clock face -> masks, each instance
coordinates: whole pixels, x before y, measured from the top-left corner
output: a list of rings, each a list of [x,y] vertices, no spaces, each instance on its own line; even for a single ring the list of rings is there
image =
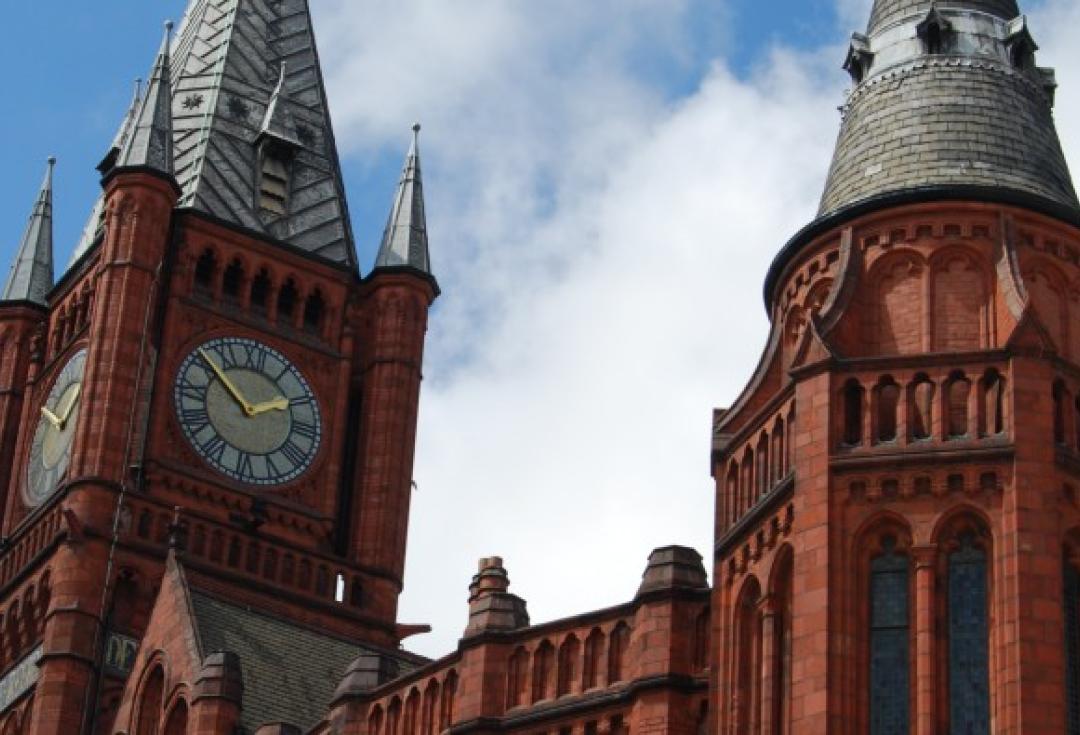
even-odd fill
[[[240,482],[266,486],[288,483],[306,471],[317,454],[321,439],[321,420],[318,406],[310,386],[297,368],[280,352],[252,339],[240,338],[219,338],[204,343],[191,352],[182,362],[174,385],[174,407],[185,436],[204,460],[215,469]]]
[[[79,402],[86,359],[86,350],[82,349],[71,357],[57,376],[49,393],[39,410],[39,419],[31,445],[24,496],[29,507],[36,507],[50,497],[66,474],[70,459],[71,445],[79,413]]]

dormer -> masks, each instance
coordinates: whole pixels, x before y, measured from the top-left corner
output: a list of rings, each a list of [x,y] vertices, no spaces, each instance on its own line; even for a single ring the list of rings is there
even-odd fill
[[[937,55],[949,53],[952,48],[952,38],[953,26],[940,12],[937,8],[936,3],[932,3],[928,13],[916,28],[917,34],[923,45],[924,52],[929,55]]]
[[[854,84],[860,84],[866,76],[872,64],[874,55],[870,50],[869,40],[865,35],[858,33],[853,33],[846,58],[842,67],[849,73]]]
[[[1006,43],[1010,62],[1014,68],[1024,71],[1031,71],[1035,69],[1035,53],[1039,48],[1030,32],[1025,16],[1021,15],[1009,22]]]
[[[256,193],[258,210],[272,219],[288,215],[294,161],[296,154],[303,146],[298,137],[285,88],[286,76],[286,65],[282,63],[277,84],[271,96],[256,143],[258,154]]]

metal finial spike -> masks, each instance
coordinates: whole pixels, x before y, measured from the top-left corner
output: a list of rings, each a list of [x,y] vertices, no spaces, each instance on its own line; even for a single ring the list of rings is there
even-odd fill
[[[165,20],[164,26],[167,36],[171,37],[172,32],[174,28],[174,24],[172,20]]]
[[[418,134],[421,130],[421,123],[417,122],[413,124],[412,129],[415,134]]]
[[[54,167],[58,159],[54,156],[50,156],[47,158],[47,162],[50,167]]]

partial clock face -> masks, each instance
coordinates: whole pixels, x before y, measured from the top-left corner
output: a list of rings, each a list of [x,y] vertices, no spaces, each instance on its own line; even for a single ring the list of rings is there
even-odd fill
[[[209,465],[233,479],[250,484],[268,486],[287,483],[306,471],[317,454],[321,439],[321,418],[314,394],[300,371],[280,352],[252,339],[240,338],[219,338],[204,343],[191,352],[182,362],[175,381],[174,404],[179,422],[189,442]]]
[[[36,507],[52,495],[67,472],[70,459],[71,446],[79,413],[79,403],[87,351],[83,349],[71,357],[57,376],[49,393],[39,410],[39,418],[30,451],[24,497],[29,507]]]

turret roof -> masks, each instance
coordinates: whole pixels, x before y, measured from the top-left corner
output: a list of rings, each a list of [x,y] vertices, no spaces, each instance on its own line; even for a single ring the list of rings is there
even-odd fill
[[[165,37],[155,63],[145,95],[140,102],[138,110],[126,132],[121,131],[122,146],[116,162],[117,167],[138,167],[147,168],[171,176],[174,170],[173,157],[172,97],[170,63],[170,46],[172,22],[166,24]]]
[[[408,267],[429,275],[431,271],[425,209],[418,143],[420,127],[418,123],[413,128],[414,135],[412,145],[408,153],[385,230],[376,262],[376,268],[387,267]]]
[[[47,171],[1,297],[0,301],[28,301],[46,306],[47,295],[53,286],[53,239],[52,184],[55,159],[49,157]]]
[[[872,34],[890,25],[914,16],[925,16],[933,4],[943,10],[949,8],[980,12],[996,16],[1004,20],[1010,20],[1020,14],[1016,0],[875,0],[871,14],[867,33]]]

